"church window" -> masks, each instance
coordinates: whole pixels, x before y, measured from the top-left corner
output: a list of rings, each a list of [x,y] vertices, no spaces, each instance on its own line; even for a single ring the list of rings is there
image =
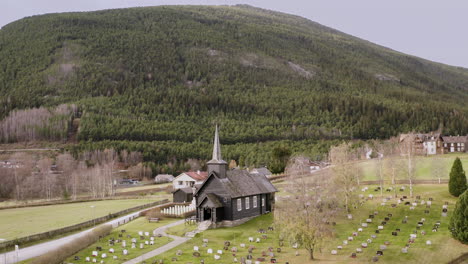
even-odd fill
[[[257,196],[253,196],[253,208],[257,208]]]
[[[245,207],[246,209],[250,209],[250,199],[251,198],[247,197],[245,199]]]
[[[238,200],[237,198],[237,210],[240,211],[242,210],[242,201],[240,197]]]

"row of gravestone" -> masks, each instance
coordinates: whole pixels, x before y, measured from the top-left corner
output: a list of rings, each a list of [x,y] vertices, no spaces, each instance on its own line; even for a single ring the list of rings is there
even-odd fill
[[[253,255],[254,246],[248,245],[248,256],[240,258],[240,264],[247,264],[258,263],[265,262],[266,258],[270,258],[270,263],[276,263],[276,260],[273,247],[268,247],[268,252],[262,250],[262,257],[257,257],[255,261]],[[212,248],[207,248],[207,254],[214,254],[213,256],[215,260],[220,260],[223,252],[229,250],[229,246],[231,245],[231,241],[225,241],[224,244],[223,250],[217,250],[216,254]],[[251,243],[255,242],[260,243],[262,239],[266,239],[269,237],[265,234],[268,232],[264,229],[259,229],[258,232],[262,234],[260,238],[249,237],[248,240]],[[200,248],[201,247],[195,246],[193,248],[192,256],[197,258],[201,257]],[[232,247],[231,251],[233,258],[233,262],[239,262],[237,255],[238,250],[237,247]],[[172,257],[170,261],[177,261],[178,257],[182,255],[182,250],[176,250],[176,257]],[[208,239],[203,239],[203,247],[207,247]],[[238,245],[242,248],[246,248],[246,243],[241,243]],[[278,247],[276,250],[276,252],[280,253],[282,248]],[[269,227],[267,231],[274,231],[273,227]],[[205,263],[202,258],[201,263]]]

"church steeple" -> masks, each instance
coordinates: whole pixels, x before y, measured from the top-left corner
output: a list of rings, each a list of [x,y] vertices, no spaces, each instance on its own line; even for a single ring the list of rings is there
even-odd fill
[[[225,178],[226,176],[227,166],[227,162],[222,159],[221,152],[221,147],[219,139],[218,125],[216,125],[214,141],[213,148],[212,159],[207,163],[208,167],[208,173],[215,172],[217,176],[221,178]]]

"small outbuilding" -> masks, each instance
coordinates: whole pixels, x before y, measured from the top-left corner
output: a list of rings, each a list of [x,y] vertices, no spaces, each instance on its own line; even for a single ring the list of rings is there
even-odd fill
[[[193,189],[190,187],[186,187],[184,188],[180,188],[173,191],[173,202],[176,203],[185,203],[192,202],[193,198]]]

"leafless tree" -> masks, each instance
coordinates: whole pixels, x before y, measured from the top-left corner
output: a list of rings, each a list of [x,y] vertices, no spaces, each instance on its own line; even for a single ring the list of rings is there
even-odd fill
[[[279,200],[276,204],[274,213],[275,225],[280,233],[280,237],[289,240],[290,243],[303,247],[308,251],[310,260],[314,260],[314,251],[320,249],[326,239],[333,236],[333,230],[330,224],[335,219],[340,207],[337,201],[336,192],[333,187],[333,183],[326,171],[318,172],[311,175],[304,157],[296,157],[291,160],[286,170],[288,177],[288,184],[286,188],[287,193],[291,194],[291,198]]]
[[[410,197],[413,197],[413,183],[415,171],[415,158],[416,150],[415,135],[413,134],[408,134],[405,139],[400,141],[399,145],[400,155],[405,158],[406,164],[406,171],[408,182],[409,180]]]
[[[77,162],[73,157],[73,156],[68,153],[63,153],[65,154],[60,154],[56,157],[56,161],[57,169],[61,172],[60,176],[58,180],[65,195],[63,196],[67,196],[70,194],[70,190],[72,187],[72,175],[74,171],[75,171],[77,166]]]
[[[51,173],[51,166],[53,163],[52,159],[48,158],[49,157],[44,157],[38,161],[38,165],[40,178],[40,184],[42,187],[43,198],[48,199],[46,200],[51,200],[52,197],[54,197],[54,191],[56,191],[57,184],[57,180],[55,175]]]
[[[23,189],[23,182],[26,178],[31,176],[32,171],[33,167],[33,161],[31,156],[25,153],[21,152],[15,152],[11,157],[11,161],[13,168],[14,173],[15,195],[15,200],[22,200],[26,197]]]
[[[356,157],[356,153],[351,150],[350,144],[345,143],[331,148],[329,155],[332,165],[331,169],[333,173],[333,178],[336,188],[337,192],[343,196],[345,203],[345,207],[347,212],[351,212],[352,205],[358,203],[358,198],[356,192],[356,187],[358,184],[361,172],[358,167],[359,165],[355,162]]]
[[[439,157],[435,156],[437,157],[433,157],[431,161],[431,172],[433,177],[437,179],[438,179],[438,183],[441,184],[441,177],[442,177],[448,173],[449,169],[446,165],[443,158]]]

